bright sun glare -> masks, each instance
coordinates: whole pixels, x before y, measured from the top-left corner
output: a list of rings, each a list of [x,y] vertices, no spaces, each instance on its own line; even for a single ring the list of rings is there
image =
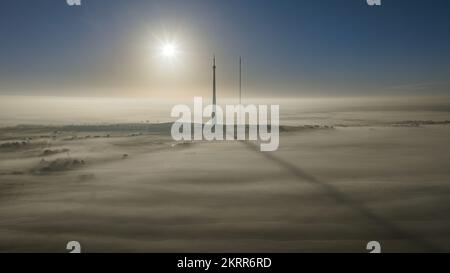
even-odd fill
[[[161,52],[163,56],[168,58],[172,58],[176,57],[177,53],[177,46],[173,43],[166,43],[162,45]]]

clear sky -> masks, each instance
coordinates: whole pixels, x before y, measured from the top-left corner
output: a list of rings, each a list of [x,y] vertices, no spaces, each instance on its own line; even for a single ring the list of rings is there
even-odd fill
[[[217,56],[219,94],[234,95],[237,89],[238,69],[238,55],[244,57],[244,88],[249,96],[303,96],[426,95],[450,95],[450,0],[383,0],[380,7],[369,7],[364,0],[180,0],[82,0],[82,7],[68,6],[65,0],[0,0],[0,94],[16,94],[76,96],[135,96],[162,97],[204,95],[209,92],[211,85],[211,59],[213,54]],[[166,42],[174,43],[178,49],[176,58],[163,58],[160,48]]]

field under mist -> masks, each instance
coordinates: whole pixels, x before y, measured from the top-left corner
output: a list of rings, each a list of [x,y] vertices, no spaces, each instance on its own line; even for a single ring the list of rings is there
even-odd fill
[[[171,103],[134,99],[83,99],[36,97],[2,97],[0,107],[0,252],[64,252],[68,241],[79,241],[86,252],[365,252],[367,241],[380,241],[384,252],[450,251],[450,100],[446,98],[381,98],[365,99],[357,98],[280,100],[282,129],[279,150],[272,153],[260,152],[256,142],[174,142],[169,133]]]

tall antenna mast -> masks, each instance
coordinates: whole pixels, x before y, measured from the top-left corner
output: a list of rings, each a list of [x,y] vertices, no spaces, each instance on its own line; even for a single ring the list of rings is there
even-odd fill
[[[214,119],[216,115],[216,69],[215,56],[214,54],[213,61],[213,107],[212,118]]]
[[[242,105],[242,57],[240,57],[239,60],[239,104]]]

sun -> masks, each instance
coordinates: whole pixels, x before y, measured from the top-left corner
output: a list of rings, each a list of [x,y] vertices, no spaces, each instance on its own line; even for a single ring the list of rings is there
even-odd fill
[[[167,58],[172,59],[177,57],[178,53],[178,48],[176,44],[172,42],[165,42],[161,47],[161,55]]]
[[[184,57],[185,54],[184,47],[185,44],[181,43],[180,42],[175,35],[164,32],[164,34],[159,36],[154,34],[152,35],[154,39],[153,44],[151,48],[153,58],[157,58],[160,65],[164,65],[173,66],[180,63]]]

